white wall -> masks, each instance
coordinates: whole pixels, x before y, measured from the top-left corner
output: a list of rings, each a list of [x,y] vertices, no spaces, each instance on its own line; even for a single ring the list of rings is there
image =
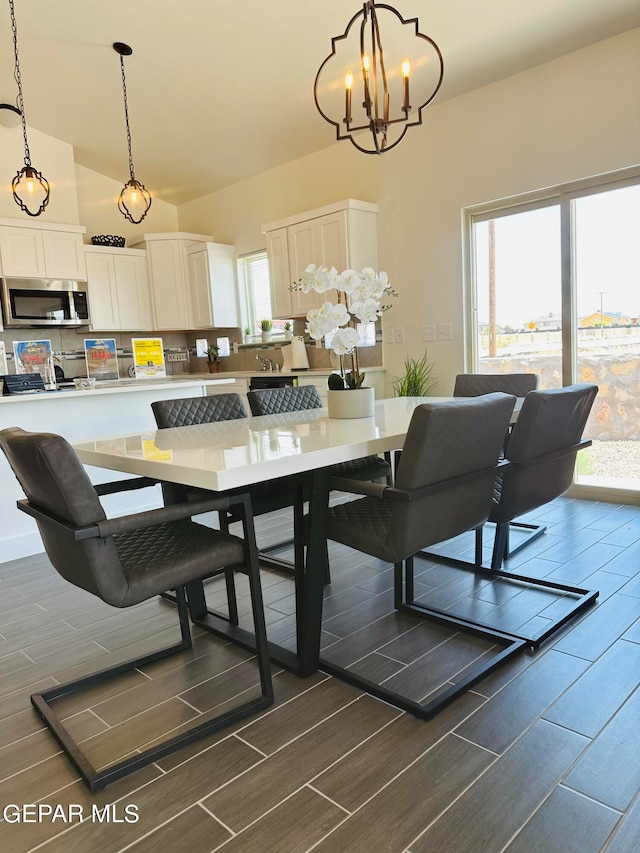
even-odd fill
[[[260,224],[348,197],[379,203],[379,265],[388,272],[399,297],[385,318],[386,325],[405,328],[405,345],[385,345],[385,363],[390,377],[401,373],[404,354],[421,356],[420,327],[425,324],[453,323],[454,341],[429,344],[429,358],[436,361],[440,393],[450,393],[455,374],[464,368],[461,211],[464,207],[638,164],[639,157],[640,111],[637,82],[640,77],[640,32],[639,28],[426,110],[422,127],[411,129],[398,148],[381,157],[362,155],[346,141],[334,144],[324,150],[178,208],[180,230],[213,234],[216,240],[235,244],[239,253],[265,247]],[[332,129],[318,117],[318,133],[331,137]]]
[[[27,129],[32,166],[42,173],[50,183],[50,201],[45,211],[41,216],[42,221],[70,224],[82,224],[79,217],[72,146],[29,127]],[[21,124],[10,129],[0,125],[0,217],[4,217],[35,221],[21,210],[12,198],[11,182],[17,173],[24,165],[24,144]]]
[[[117,181],[85,167],[76,164],[75,170],[78,204],[82,223],[87,229],[86,242],[90,242],[91,235],[115,235],[124,236],[127,241],[144,233],[178,231],[177,207],[152,196],[152,204],[149,212],[143,222],[137,225],[129,223],[118,210],[117,200],[125,180],[129,177],[128,172],[124,171],[122,181]]]
[[[122,183],[74,163],[73,146],[28,127],[28,135],[32,165],[44,174],[51,186],[50,201],[45,211],[39,218],[42,222],[78,224],[86,227],[86,243],[94,234],[115,234],[130,238],[144,233],[174,231],[178,228],[177,207],[154,197],[151,209],[143,223],[135,226],[126,221],[117,209],[117,199],[128,172],[124,173]],[[21,125],[10,129],[0,125],[0,216],[25,221],[37,221],[22,212],[13,200],[10,181],[24,164],[24,148]]]

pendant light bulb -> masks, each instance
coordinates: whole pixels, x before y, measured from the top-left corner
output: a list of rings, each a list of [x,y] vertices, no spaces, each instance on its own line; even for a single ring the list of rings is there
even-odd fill
[[[28,141],[19,61],[16,20],[13,0],[9,0],[15,64],[14,75],[18,88],[17,107],[13,108],[8,105],[1,105],[6,109],[15,110],[19,115],[22,126],[24,146],[24,167],[18,171],[12,181],[12,192],[14,200],[23,212],[32,217],[36,217],[43,213],[49,202],[50,194],[50,186],[44,175],[32,166]]]
[[[120,58],[126,128],[129,162],[130,179],[124,186],[118,198],[118,209],[127,220],[134,224],[139,224],[146,216],[150,208],[152,200],[150,194],[146,189],[135,177],[129,120],[124,61],[124,57],[132,55],[133,51],[129,45],[119,42],[113,43],[113,48]]]

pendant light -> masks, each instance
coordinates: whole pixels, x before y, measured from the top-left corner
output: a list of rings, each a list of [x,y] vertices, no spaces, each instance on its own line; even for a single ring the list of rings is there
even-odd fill
[[[314,97],[317,109],[325,120],[335,127],[338,140],[349,139],[359,151],[369,154],[381,154],[394,148],[403,138],[408,128],[422,123],[422,111],[434,98],[443,82],[444,66],[441,51],[433,39],[419,31],[418,18],[405,20],[397,10],[388,4],[368,0],[349,22],[343,34],[332,38],[332,51],[319,68],[314,85]],[[383,35],[387,49],[383,49]]]
[[[123,216],[132,223],[139,224],[146,216],[150,208],[152,200],[150,194],[146,189],[135,177],[132,153],[132,147],[129,120],[124,61],[124,57],[132,55],[133,51],[129,45],[119,42],[113,43],[113,48],[120,57],[125,117],[128,151],[130,179],[124,186],[118,198],[118,207]]]
[[[49,202],[50,194],[50,187],[46,178],[32,166],[28,141],[18,52],[17,33],[13,0],[9,0],[15,64],[14,75],[18,87],[17,108],[13,108],[9,105],[2,105],[20,113],[24,143],[24,165],[12,180],[12,190],[14,201],[27,215],[35,217],[43,213]]]

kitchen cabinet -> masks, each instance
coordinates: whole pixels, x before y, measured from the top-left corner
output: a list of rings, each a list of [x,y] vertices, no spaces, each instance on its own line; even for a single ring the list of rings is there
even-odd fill
[[[37,228],[30,223],[16,225],[14,220],[0,219],[0,254],[2,273],[5,277],[40,278],[55,278],[86,281],[83,236],[85,229],[79,226],[40,224]]]
[[[288,289],[298,279],[310,263],[336,268],[339,272],[347,268],[361,269],[366,266],[377,267],[377,239],[376,226],[377,208],[375,204],[348,199],[344,201],[262,226],[267,243],[273,316],[277,318],[304,316],[311,308],[318,307],[326,300],[336,302],[335,290],[320,295],[314,291],[306,294]]]
[[[92,330],[104,331],[128,331],[149,330],[153,328],[147,270],[146,252],[140,250],[117,248],[85,246],[86,257],[88,296]]]
[[[195,245],[187,250],[188,276],[192,315],[191,329],[240,326],[237,298],[236,269],[235,248],[229,245],[208,242],[203,245]]]
[[[235,260],[233,247],[214,243],[211,236],[177,232],[144,235],[131,243],[133,247],[145,249],[147,254],[154,328],[158,330],[186,330],[216,326],[238,326],[235,275]]]

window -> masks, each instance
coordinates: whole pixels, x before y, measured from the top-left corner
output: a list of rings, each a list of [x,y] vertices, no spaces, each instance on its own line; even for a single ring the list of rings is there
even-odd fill
[[[597,498],[607,489],[613,499],[635,498],[640,490],[640,443],[637,426],[640,416],[640,300],[636,283],[640,269],[640,248],[637,238],[638,211],[640,207],[640,176],[635,169],[623,175],[619,173],[560,187],[500,203],[467,209],[467,323],[471,361],[466,367],[481,373],[536,372],[540,388],[551,388],[578,382],[595,382],[600,389],[584,433],[594,445],[579,455],[575,495]]]
[[[261,319],[271,319],[272,315],[269,281],[269,270],[266,250],[249,254],[239,257],[241,276],[244,281],[246,298],[246,324],[251,329],[250,334],[256,334],[259,330]]]

